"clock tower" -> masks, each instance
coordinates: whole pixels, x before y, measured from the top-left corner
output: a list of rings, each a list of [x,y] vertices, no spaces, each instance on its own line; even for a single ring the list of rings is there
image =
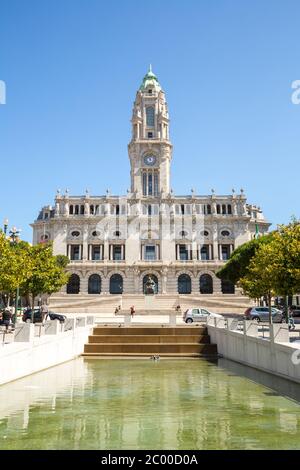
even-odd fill
[[[150,66],[148,73],[144,77],[142,84],[137,92],[133,108],[132,123],[132,139],[128,146],[128,150],[131,166],[131,192],[135,193],[138,197],[157,197],[166,195],[170,193],[170,164],[172,156],[172,145],[169,139],[169,120],[167,104],[165,99],[165,95],[160,85],[156,76],[152,71]]]

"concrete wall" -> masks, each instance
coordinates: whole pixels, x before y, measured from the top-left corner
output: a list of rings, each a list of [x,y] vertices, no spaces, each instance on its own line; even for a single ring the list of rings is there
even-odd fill
[[[258,337],[258,329],[257,324],[248,321],[244,321],[244,327],[243,331],[236,331],[229,320],[227,326],[224,321],[215,321],[212,318],[208,323],[208,332],[210,336],[211,342],[217,344],[218,353],[224,357],[232,360],[279,376],[300,383],[300,343],[289,343],[289,332],[286,324],[277,324],[271,325],[269,338],[264,338]]]
[[[45,334],[40,337],[34,337],[34,325],[28,324],[24,324],[24,329],[19,335],[20,341],[17,340],[12,343],[3,345],[0,349],[0,384],[6,383],[62,363],[70,360],[82,354],[84,347],[92,328],[92,324],[86,325],[86,320],[76,323],[74,318],[73,329],[68,331],[58,332],[52,327],[48,328],[48,333],[45,325]]]

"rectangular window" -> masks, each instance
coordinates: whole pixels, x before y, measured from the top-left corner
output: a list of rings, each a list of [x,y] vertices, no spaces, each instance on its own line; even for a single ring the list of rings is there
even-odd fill
[[[153,138],[153,133],[152,132],[148,132],[148,138]]]
[[[113,260],[117,261],[121,261],[122,259],[122,247],[119,245],[114,245],[113,248]]]
[[[153,192],[153,182],[152,175],[150,172],[148,175],[148,195],[152,196]]]
[[[148,127],[154,127],[154,120],[155,112],[154,107],[150,106],[146,108],[146,123]]]
[[[179,248],[179,259],[182,261],[188,261],[189,259],[189,251],[186,245],[180,245]]]
[[[222,260],[227,261],[229,259],[230,255],[230,249],[229,245],[222,245],[221,252],[221,258]]]
[[[100,245],[93,245],[92,248],[92,260],[97,260],[95,261],[101,260],[101,249]]]
[[[144,248],[144,259],[147,261],[155,261],[156,259],[156,246],[154,245],[146,245]]]
[[[143,195],[146,196],[147,196],[147,173],[145,172],[143,172]]]
[[[204,245],[201,247],[200,254],[200,259],[205,261],[208,260],[209,260],[209,249],[208,245]]]
[[[154,174],[154,195],[157,196],[158,196],[159,191],[158,178],[158,174],[156,171]]]
[[[80,245],[71,245],[70,256],[71,260],[80,260]]]

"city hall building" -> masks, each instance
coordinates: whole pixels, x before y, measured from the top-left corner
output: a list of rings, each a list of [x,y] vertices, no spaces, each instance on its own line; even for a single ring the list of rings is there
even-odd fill
[[[33,244],[48,241],[53,241],[54,254],[68,255],[70,262],[68,269],[71,274],[68,285],[56,296],[56,300],[81,299],[88,302],[92,295],[95,300],[117,296],[143,296],[151,293],[176,299],[181,296],[193,298],[217,298],[242,295],[230,282],[220,282],[215,273],[228,259],[235,248],[259,234],[266,233],[270,224],[266,221],[260,208],[247,202],[244,192],[219,195],[213,191],[208,195],[199,195],[192,191],[186,195],[175,195],[171,188],[172,145],[170,136],[168,108],[164,92],[156,76],[150,69],[137,92],[132,113],[132,137],[128,147],[131,187],[125,196],[114,196],[107,190],[103,196],[93,196],[87,192],[80,196],[57,192],[54,205],[44,206],[33,225]]]

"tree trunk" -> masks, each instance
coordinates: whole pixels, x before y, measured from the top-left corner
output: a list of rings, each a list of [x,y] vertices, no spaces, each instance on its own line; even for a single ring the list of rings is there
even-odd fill
[[[31,322],[34,323],[34,303],[35,297],[33,293],[32,295],[32,311],[31,318]]]
[[[285,310],[286,316],[286,323],[289,324],[289,314],[288,295],[285,295],[285,308],[286,312]]]
[[[268,299],[269,315],[269,323],[271,324],[273,323],[272,318],[272,309],[271,305],[272,299],[271,293],[268,293]]]

